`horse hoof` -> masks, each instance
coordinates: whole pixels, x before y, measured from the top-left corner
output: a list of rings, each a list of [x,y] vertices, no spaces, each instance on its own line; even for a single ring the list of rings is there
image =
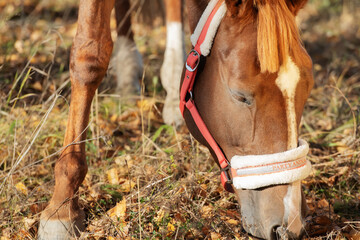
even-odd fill
[[[175,125],[175,127],[178,127],[182,125],[183,123],[183,118],[181,114],[178,105],[179,107],[179,101],[177,100],[170,100],[166,99],[165,102],[162,115],[163,115],[163,119],[166,124],[171,125]]]
[[[57,220],[45,219],[41,219],[40,221],[38,233],[38,240],[68,240],[79,237],[81,232],[85,230],[84,222],[83,218],[79,218],[74,220],[73,221],[56,219]]]

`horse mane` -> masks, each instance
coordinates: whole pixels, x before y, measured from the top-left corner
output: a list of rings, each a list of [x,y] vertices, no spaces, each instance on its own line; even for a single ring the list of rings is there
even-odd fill
[[[302,44],[299,35],[299,31],[295,21],[295,17],[290,8],[293,6],[288,6],[285,0],[250,0],[245,2],[246,5],[243,9],[241,16],[243,22],[257,21],[257,51],[261,72],[271,72],[269,73],[277,72],[282,64],[286,62],[292,50],[292,47],[297,45]],[[294,60],[298,60],[296,54],[293,54]]]

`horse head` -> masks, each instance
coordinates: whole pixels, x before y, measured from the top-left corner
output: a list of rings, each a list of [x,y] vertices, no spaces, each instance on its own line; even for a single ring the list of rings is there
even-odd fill
[[[274,156],[278,157],[298,154],[298,149],[304,149],[306,144],[298,140],[298,130],[303,109],[313,85],[312,62],[301,42],[295,20],[295,16],[306,1],[298,0],[226,0],[223,4],[225,11],[212,42],[212,46],[208,56],[199,58],[195,83],[191,92],[191,96],[205,125],[232,168],[246,157],[260,161],[255,157]],[[236,169],[232,173],[233,188],[240,204],[243,228],[249,233],[257,237],[268,239],[287,238],[300,238],[304,231],[304,215],[307,208],[301,188],[301,179],[295,178],[290,182],[273,181],[273,177],[265,171],[248,179],[245,185],[235,184]],[[190,27],[193,33],[207,5],[216,0],[187,0]],[[214,158],[219,158],[204,136],[190,111],[186,107],[183,113],[187,126],[195,138],[209,148]],[[284,171],[280,178],[287,178],[288,172]],[[267,168],[266,164],[261,166]]]

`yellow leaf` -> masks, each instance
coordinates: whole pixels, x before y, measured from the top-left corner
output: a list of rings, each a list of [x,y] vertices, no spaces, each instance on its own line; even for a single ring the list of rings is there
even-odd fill
[[[175,230],[175,226],[169,222],[167,225],[167,228],[168,232],[174,232]]]
[[[110,118],[110,121],[114,123],[117,123],[118,115],[117,114],[113,114]]]
[[[232,225],[238,225],[239,223],[240,222],[234,219],[230,219],[226,221],[228,222],[226,223],[228,223]]]
[[[18,191],[22,192],[24,195],[28,195],[28,190],[26,186],[21,182],[20,182],[16,184],[15,187]]]
[[[340,153],[344,153],[346,152],[347,154],[351,154],[353,151],[345,142],[341,141],[340,142],[336,142],[335,145],[337,149],[338,152]]]
[[[117,169],[115,168],[113,168],[111,169],[106,172],[107,174],[107,178],[110,184],[114,184],[118,185],[119,184],[118,173]]]
[[[24,225],[25,229],[30,229],[31,227],[36,221],[35,219],[25,217],[23,220]]]
[[[214,240],[216,240],[221,239],[221,235],[217,233],[214,232],[211,232],[210,236],[211,234],[211,239]]]
[[[124,221],[126,216],[126,200],[124,197],[124,199],[116,204],[116,206],[109,210],[108,213],[111,218],[115,220],[118,219]]]
[[[157,223],[160,223],[162,220],[165,214],[165,212],[162,208],[157,212],[157,216],[154,218]]]
[[[121,184],[120,188],[117,190],[120,192],[130,192],[136,185],[133,181],[125,179],[119,179],[119,181]]]
[[[31,85],[32,88],[36,90],[41,91],[43,90],[43,87],[41,83],[39,82],[41,81],[36,81],[35,83]]]
[[[108,235],[107,240],[115,240],[115,238],[111,236],[109,236]]]
[[[114,159],[115,163],[119,165],[121,167],[130,168],[135,165],[137,164],[135,162],[131,155],[126,154],[126,155],[119,156]]]
[[[201,210],[201,214],[204,218],[208,218],[212,216],[213,212],[213,207],[210,205],[206,206],[203,206]]]
[[[151,109],[155,103],[156,102],[152,99],[145,99],[141,100],[137,102],[137,106],[143,110],[143,111],[147,111],[151,110]]]

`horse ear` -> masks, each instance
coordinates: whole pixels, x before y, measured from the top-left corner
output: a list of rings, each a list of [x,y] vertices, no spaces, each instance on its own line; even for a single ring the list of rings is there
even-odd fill
[[[186,5],[188,12],[189,25],[192,34],[194,32],[200,18],[201,18],[202,14],[207,6],[209,1],[210,0],[186,0]]]
[[[287,3],[288,7],[292,13],[296,16],[299,10],[304,7],[304,6],[307,2],[309,0],[287,0]]]

